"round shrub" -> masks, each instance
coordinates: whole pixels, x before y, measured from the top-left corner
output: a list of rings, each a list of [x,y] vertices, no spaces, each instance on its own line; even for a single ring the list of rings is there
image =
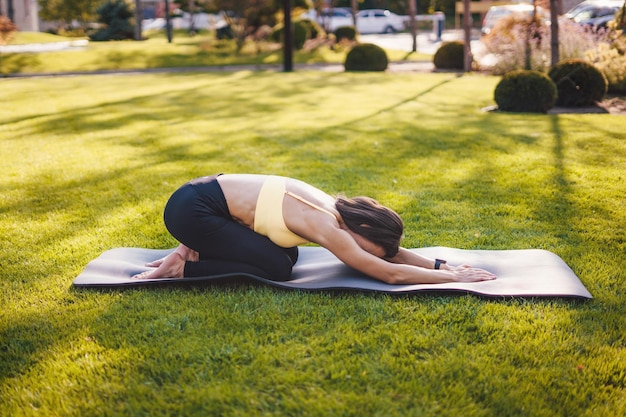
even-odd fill
[[[346,57],[346,60],[344,65],[346,71],[386,71],[388,64],[388,58],[384,50],[378,46],[373,44],[358,44],[352,48]]]
[[[530,70],[515,70],[505,74],[496,87],[494,94],[494,98],[498,106],[499,110],[513,112],[524,112],[545,113],[553,107],[557,97],[557,89],[555,83],[545,74],[541,72]]]
[[[591,64],[580,59],[572,59],[560,63],[553,67],[549,72],[549,76],[553,80],[557,87],[558,95],[557,104],[566,107],[575,107],[591,105],[603,98],[607,91],[608,84],[606,78],[601,71]]]
[[[351,26],[344,26],[336,29],[334,33],[335,36],[337,41],[342,41],[340,40],[344,39],[351,41],[354,41],[356,38],[356,31],[355,27]]]
[[[445,42],[439,47],[434,56],[433,60],[434,64],[437,69],[464,69],[464,42],[460,41],[453,41],[449,42]]]

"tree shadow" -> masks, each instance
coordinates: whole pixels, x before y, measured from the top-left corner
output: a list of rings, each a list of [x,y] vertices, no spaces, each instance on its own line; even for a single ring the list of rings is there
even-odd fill
[[[511,242],[511,232],[522,232],[511,227],[506,200],[514,196],[514,203],[523,202],[544,226],[559,221],[545,233],[568,239],[568,245],[581,246],[585,240],[568,225],[581,214],[568,197],[572,191],[564,156],[565,148],[558,116],[551,116],[554,144],[545,161],[552,166],[551,177],[542,179],[551,185],[538,195],[529,196],[524,190],[527,177],[513,178],[504,185],[495,180],[507,171],[482,157],[488,151],[504,156],[518,148],[533,148],[539,141],[537,136],[511,133],[511,125],[533,123],[546,119],[503,117],[450,108],[449,104],[428,100],[459,78],[454,76],[408,90],[406,95],[365,114],[339,121],[328,121],[318,128],[292,129],[271,129],[271,121],[292,101],[304,101],[312,111],[317,101],[307,95],[324,86],[333,85],[340,91],[365,88],[373,81],[371,77],[352,76],[349,81],[333,73],[307,78],[307,85],[287,76],[270,86],[275,74],[214,74],[198,85],[177,89],[176,84],[198,74],[172,74],[161,78],[173,88],[163,93],[147,93],[89,106],[76,105],[59,112],[53,110],[9,118],[1,122],[14,125],[13,142],[44,133],[60,137],[75,135],[81,137],[82,146],[105,140],[112,146],[130,147],[137,152],[136,162],[112,169],[87,172],[80,176],[41,182],[40,177],[55,178],[56,168],[41,169],[37,176],[3,181],[5,187],[21,186],[21,196],[13,203],[0,203],[0,216],[14,216],[17,228],[21,219],[46,217],[51,210],[69,214],[71,221],[28,237],[35,258],[48,259],[47,242],[71,242],[75,237],[92,234],[104,241],[112,237],[94,226],[107,227],[109,212],[150,199],[163,203],[178,184],[164,184],[163,177],[150,177],[152,166],[170,166],[165,175],[169,181],[189,179],[214,161],[223,161],[224,166],[250,169],[259,172],[285,172],[313,183],[330,192],[343,191],[374,196],[383,200],[391,191],[403,197],[395,208],[401,212],[414,212],[416,204],[423,210],[407,222],[419,231],[409,231],[411,240],[425,245],[461,241],[468,236],[447,238],[456,231],[449,221],[455,213],[445,213],[437,207],[440,203],[452,203],[472,213],[474,227],[481,228],[485,225],[506,237],[489,236],[465,241],[475,248],[503,248]],[[86,316],[71,320],[76,310],[61,304],[48,310],[11,316],[9,323],[0,330],[0,340],[10,342],[0,347],[4,358],[0,378],[2,382],[30,370],[51,346],[68,344],[87,327],[96,332],[123,332],[121,325],[103,323],[104,318],[121,316],[128,301],[110,299]],[[160,129],[171,126],[184,128],[189,119],[197,120],[205,117],[216,118],[237,139],[223,142],[209,131],[206,138],[171,143]],[[116,222],[116,237],[97,247],[79,248],[63,256],[74,256],[80,262],[96,256],[103,246],[123,243],[119,236],[132,236],[149,221],[141,218],[139,225]],[[24,262],[19,267],[23,286],[31,286],[50,278],[49,271],[42,271],[39,266]],[[442,176],[453,163],[474,161],[467,172],[452,180]],[[151,121],[132,138],[119,133],[139,119]],[[413,184],[402,183],[402,178],[390,178],[395,172],[412,174]],[[445,122],[437,127],[423,122],[435,113]],[[17,253],[4,254],[2,259],[12,263],[22,258]],[[439,190],[441,181],[455,181],[455,189]],[[132,187],[138,182],[147,184],[145,196]],[[153,208],[151,220],[160,215],[163,204]],[[89,209],[85,218],[72,218],[71,213],[85,213],[86,205]],[[70,274],[76,265],[62,268],[61,274]],[[94,131],[111,133],[104,137],[90,136]],[[393,168],[381,163],[383,157],[394,162]],[[54,331],[66,323],[71,323],[56,336]],[[339,177],[344,190],[328,189],[336,186]],[[413,118],[405,118],[404,111],[416,112]],[[254,126],[255,120],[263,120],[265,124],[260,128]],[[123,186],[113,194],[102,191]],[[58,255],[50,264],[64,263]],[[361,143],[355,142],[354,137],[370,139]],[[121,340],[132,344],[133,335]],[[23,121],[29,121],[27,128],[18,126]],[[438,161],[444,159],[450,166],[442,166]],[[20,214],[25,206],[29,209],[27,215]]]
[[[23,53],[7,54],[0,53],[0,75],[5,75],[23,73],[25,69],[37,69],[42,67],[41,61],[36,54]]]

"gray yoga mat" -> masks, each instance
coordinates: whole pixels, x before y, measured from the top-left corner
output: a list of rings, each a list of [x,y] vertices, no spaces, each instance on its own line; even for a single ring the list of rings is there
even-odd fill
[[[107,251],[87,265],[86,269],[72,282],[75,287],[93,288],[162,285],[183,285],[188,284],[219,283],[242,279],[286,289],[311,290],[343,290],[368,291],[398,294],[426,292],[446,292],[469,293],[490,297],[559,297],[592,298],[591,294],[565,262],[557,255],[548,251],[535,249],[517,250],[466,250],[443,247],[420,248],[411,250],[432,258],[442,258],[454,265],[467,264],[489,270],[498,276],[497,280],[471,283],[391,285],[371,278],[345,265],[325,248],[301,247],[298,261],[294,267],[292,281],[278,282],[247,274],[236,274],[178,279],[172,278],[145,280],[132,279],[133,275],[148,269],[144,264],[160,258],[173,251],[136,248],[118,248]]]

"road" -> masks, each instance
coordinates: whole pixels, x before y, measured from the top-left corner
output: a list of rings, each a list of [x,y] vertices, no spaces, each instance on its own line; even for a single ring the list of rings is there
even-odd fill
[[[413,39],[410,33],[396,33],[393,34],[360,35],[359,40],[364,43],[372,43],[384,48],[400,50],[411,52],[413,45]],[[419,32],[417,39],[417,52],[433,55],[441,45],[442,42],[460,40],[464,40],[464,35],[462,30],[449,30],[443,32],[442,39],[436,39],[432,32]],[[480,36],[478,32],[473,32],[471,43],[472,52],[475,58],[484,55],[485,51],[484,46],[480,40]]]
[[[393,34],[380,34],[360,35],[359,38],[362,43],[372,43],[384,48],[402,50],[412,52],[413,40],[411,34],[407,33],[397,33]],[[21,52],[42,52],[83,48],[87,46],[88,41],[84,40],[79,41],[61,42],[42,44],[16,45],[10,45],[0,46],[0,52],[10,53]],[[417,52],[433,55],[441,44],[442,41],[463,40],[463,33],[459,30],[443,31],[442,39],[437,40],[432,32],[419,32],[417,39]],[[474,51],[475,46],[481,46],[477,36],[472,42],[472,48]]]

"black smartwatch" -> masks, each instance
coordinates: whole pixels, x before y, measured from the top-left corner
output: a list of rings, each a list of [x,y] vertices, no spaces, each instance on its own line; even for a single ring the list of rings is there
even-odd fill
[[[448,262],[445,260],[439,259],[435,259],[434,269],[437,270],[441,268],[439,267],[443,264],[445,264]]]

